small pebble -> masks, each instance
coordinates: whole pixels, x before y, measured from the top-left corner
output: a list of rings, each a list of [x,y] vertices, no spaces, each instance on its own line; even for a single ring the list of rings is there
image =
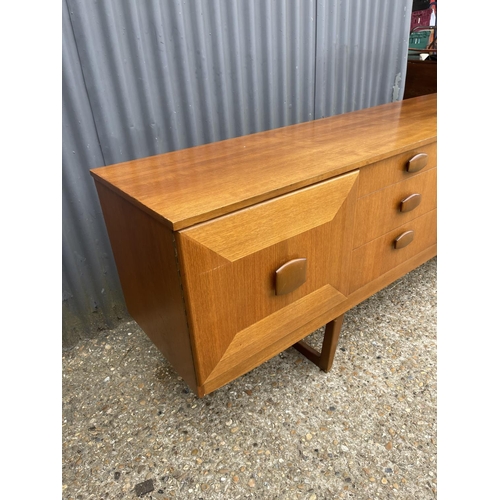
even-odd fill
[[[154,490],[154,486],[152,478],[141,483],[135,485],[134,489],[137,496],[141,496]]]

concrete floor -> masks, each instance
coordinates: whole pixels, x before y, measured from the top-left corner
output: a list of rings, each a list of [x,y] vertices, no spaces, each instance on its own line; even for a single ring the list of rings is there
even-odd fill
[[[195,397],[134,321],[126,323],[91,340],[84,341],[63,355],[63,465],[63,499],[129,499],[141,497],[148,499],[370,499],[436,499],[436,277],[437,259],[432,259],[347,313],[332,371],[326,375],[292,348],[202,399]],[[315,345],[321,341],[320,330],[307,339]]]

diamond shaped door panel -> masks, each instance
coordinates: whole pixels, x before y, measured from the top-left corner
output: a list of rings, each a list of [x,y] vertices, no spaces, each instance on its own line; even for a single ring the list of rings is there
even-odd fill
[[[321,318],[344,300],[348,290],[347,270],[352,246],[352,232],[358,175],[355,171],[259,204],[179,232],[178,241],[182,280],[187,306],[199,386],[215,386],[235,378],[296,342],[303,326],[317,318]],[[276,294],[277,271],[294,260],[287,281],[280,289],[283,293]]]

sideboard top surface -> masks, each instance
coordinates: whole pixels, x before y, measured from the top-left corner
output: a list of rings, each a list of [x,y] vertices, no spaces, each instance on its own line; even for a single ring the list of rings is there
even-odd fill
[[[409,150],[436,141],[437,94],[432,94],[343,114],[163,154],[90,170],[93,177],[173,229],[178,230],[272,198]]]

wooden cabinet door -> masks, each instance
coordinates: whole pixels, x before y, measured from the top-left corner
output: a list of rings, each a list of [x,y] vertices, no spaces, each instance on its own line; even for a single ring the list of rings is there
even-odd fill
[[[347,272],[352,244],[354,208],[357,186],[358,170],[181,231],[177,235],[182,278],[198,375],[198,384],[211,389],[233,379],[297,341],[292,334],[314,318],[326,314],[346,298],[349,283]],[[306,259],[305,281],[301,280],[293,290],[281,295],[276,295],[276,270],[294,259]],[[279,342],[286,336],[288,345]]]

